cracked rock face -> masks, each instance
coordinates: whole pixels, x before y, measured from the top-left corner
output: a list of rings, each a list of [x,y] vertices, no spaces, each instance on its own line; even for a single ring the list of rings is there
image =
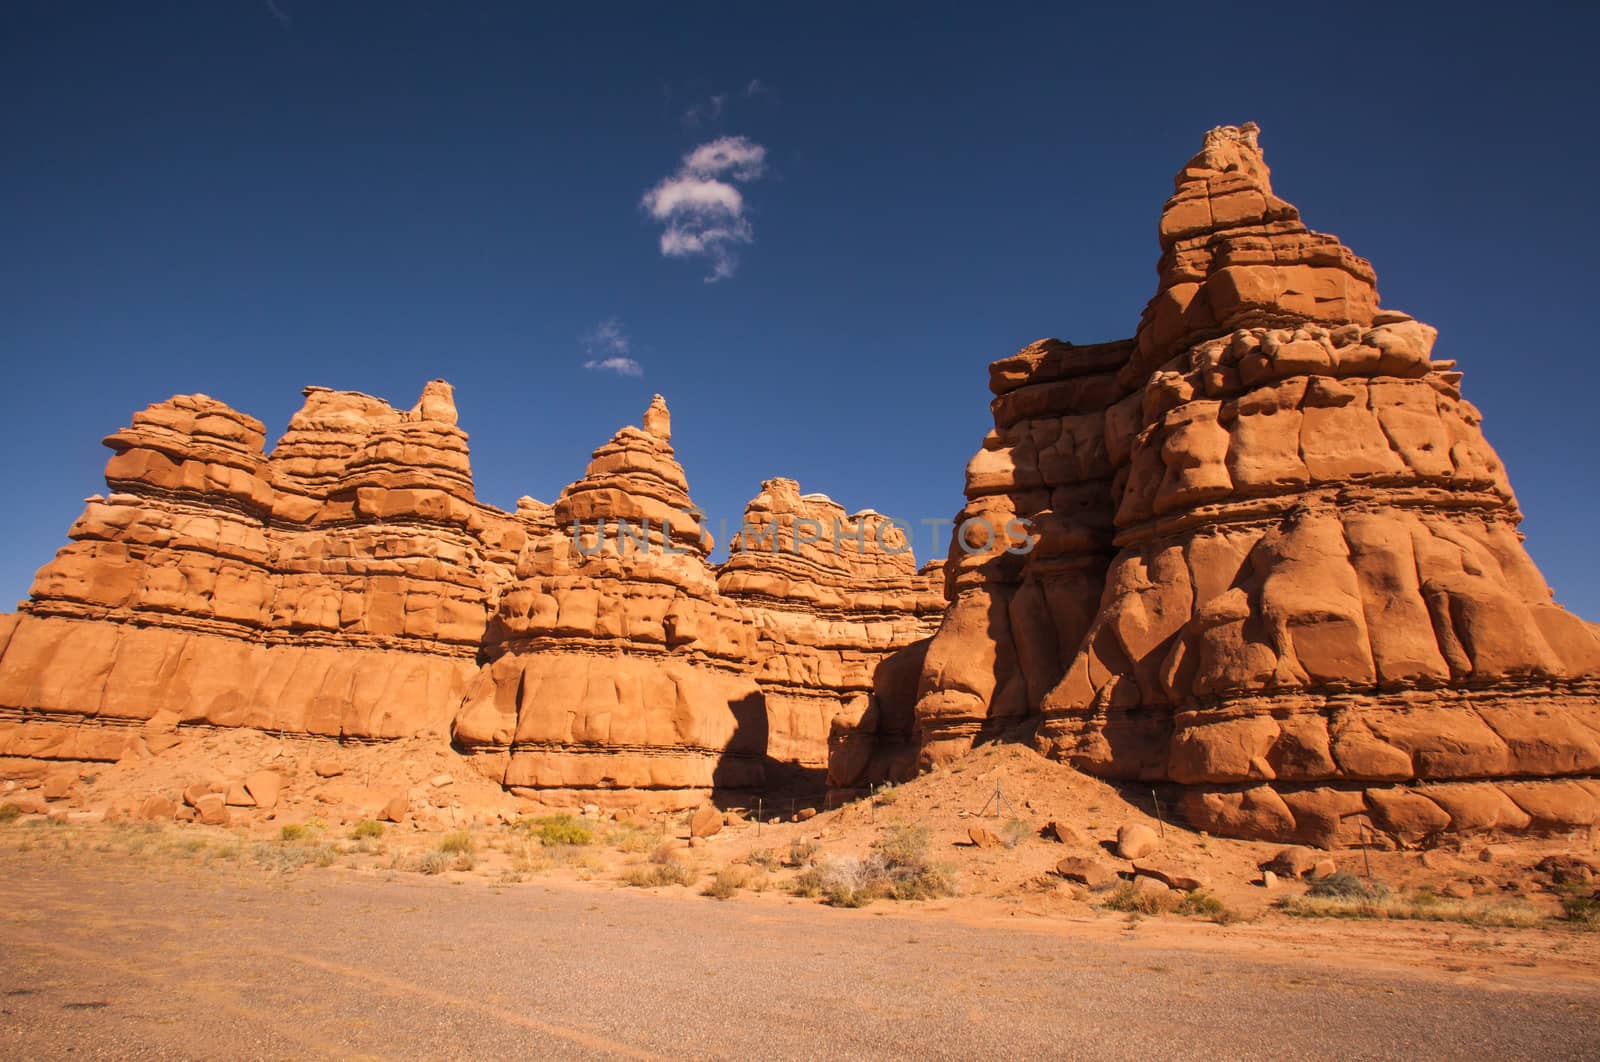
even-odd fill
[[[1273,194],[1253,126],[1217,128],[1179,175],[1161,220],[1160,283],[1133,340],[1085,348],[1044,340],[991,367],[996,428],[968,469],[967,512],[1030,517],[1038,542],[1028,556],[950,556],[950,609],[928,652],[916,710],[923,763],[939,762],[985,736],[1030,733],[1043,749],[1101,777],[1175,784],[1189,824],[1223,834],[1336,845],[1369,828],[1409,842],[1443,831],[1560,829],[1600,819],[1600,643],[1591,627],[1558,606],[1521,543],[1516,497],[1450,362],[1433,359],[1436,330],[1379,305],[1372,268],[1329,236],[1307,231],[1296,210]]]

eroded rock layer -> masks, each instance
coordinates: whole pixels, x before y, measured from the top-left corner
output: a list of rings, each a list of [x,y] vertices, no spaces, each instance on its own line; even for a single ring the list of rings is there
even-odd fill
[[[827,782],[832,790],[850,791],[870,782],[911,777],[916,767],[911,721],[916,676],[927,644],[944,609],[937,564],[918,571],[905,532],[881,514],[866,510],[851,514],[823,494],[803,494],[794,479],[767,480],[745,511],[743,525],[718,576],[718,588],[753,617],[756,632],[754,673],[767,705],[769,773]]]
[[[90,498],[64,549],[42,569],[20,614],[0,618],[0,768],[8,758],[106,761],[151,753],[173,726],[239,727],[347,741],[381,741],[430,734],[472,756],[479,769],[516,792],[589,799],[605,793],[648,793],[661,805],[691,804],[713,789],[763,789],[769,762],[804,767],[820,790],[832,723],[872,718],[878,664],[930,631],[943,604],[932,576],[915,575],[908,555],[887,562],[870,537],[861,556],[817,565],[806,554],[733,561],[724,594],[670,443],[670,415],[658,395],[643,424],[618,431],[552,506],[524,497],[511,514],[478,502],[449,384],[435,380],[407,412],[367,395],[313,388],[269,457],[261,423],[205,396],[179,396],[135,414],[131,426],[109,437],[108,495]],[[891,714],[910,720],[910,687],[901,681]],[[751,511],[767,512],[770,484]]]
[[[1379,305],[1372,268],[1332,237],[1307,231],[1294,208],[1274,195],[1253,126],[1217,128],[1179,176],[1161,219],[1160,283],[1132,342],[1080,348],[1047,340],[993,366],[996,428],[968,469],[968,510],[1030,516],[1038,540],[1031,554],[967,557],[951,567],[951,608],[929,650],[917,710],[924,762],[936,762],[985,734],[1035,728],[1040,747],[1102,777],[1180,785],[1180,814],[1196,827],[1230,835],[1339,844],[1369,829],[1408,842],[1448,831],[1562,829],[1600,820],[1600,641],[1589,626],[1559,607],[1521,544],[1517,502],[1452,362],[1433,360],[1434,329]]]

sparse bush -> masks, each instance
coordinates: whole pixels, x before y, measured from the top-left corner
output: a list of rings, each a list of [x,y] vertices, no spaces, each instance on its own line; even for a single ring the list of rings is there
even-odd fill
[[[1585,896],[1574,893],[1567,893],[1560,896],[1563,910],[1563,920],[1575,926],[1591,930],[1600,929],[1600,893]]]
[[[775,871],[782,866],[782,860],[776,851],[768,847],[751,851],[744,858],[744,862],[748,865],[760,868],[769,872]]]
[[[912,900],[930,899],[951,895],[955,890],[948,868],[928,862],[926,854],[928,832],[925,827],[895,823],[885,829],[870,853],[862,857],[845,857],[823,860],[809,866],[791,882],[791,890],[800,896],[818,897],[832,906],[861,907],[877,899]]]
[[[288,823],[280,827],[279,835],[281,841],[296,843],[309,839],[311,831],[304,824]]]
[[[436,846],[438,852],[449,854],[471,854],[475,848],[475,842],[470,832],[463,830],[457,830],[444,835]]]
[[[703,895],[721,899],[730,899],[750,882],[752,875],[749,867],[736,864],[731,864],[718,869],[711,882],[701,891]]]
[[[329,845],[314,846],[298,844],[285,846],[263,843],[254,846],[253,856],[257,864],[265,869],[280,873],[289,873],[300,869],[309,864],[321,867],[331,866],[338,860],[338,852]]]
[[[678,860],[669,860],[665,862],[632,868],[624,875],[623,881],[630,886],[639,887],[657,887],[671,885],[688,885],[693,883],[699,875],[691,868]]]
[[[1130,882],[1121,882],[1099,905],[1105,909],[1142,915],[1157,915],[1173,910],[1178,906],[1179,899],[1170,892],[1143,891]]]
[[[679,861],[681,849],[675,841],[669,840],[660,843],[652,850],[649,857],[651,862],[657,864],[663,864]]]
[[[818,850],[818,844],[797,838],[791,841],[788,862],[791,866],[803,867],[811,863]]]
[[[458,871],[470,871],[474,869],[476,864],[474,856],[469,852],[460,852],[456,856],[451,869]]]
[[[650,850],[658,841],[658,835],[635,824],[616,825],[607,835],[606,842],[624,852],[638,854]]]
[[[357,823],[351,832],[351,838],[357,840],[381,838],[385,831],[384,823],[376,820],[368,819]]]
[[[20,817],[22,813],[21,807],[13,803],[7,803],[0,807],[0,823],[10,823]]]
[[[1003,824],[999,832],[999,836],[1007,848],[1015,848],[1033,833],[1032,824],[1022,818],[1013,817]]]
[[[1364,918],[1457,922],[1481,926],[1527,927],[1543,923],[1545,919],[1526,901],[1493,898],[1454,899],[1425,891],[1394,895],[1379,885],[1368,896],[1319,895],[1309,892],[1304,896],[1284,898],[1278,905],[1286,914],[1299,917]]]
[[[1380,882],[1364,882],[1357,876],[1347,871],[1339,870],[1323,878],[1311,882],[1306,895],[1317,898],[1329,898],[1351,900],[1377,900],[1387,895],[1389,891],[1386,885]]]
[[[890,863],[900,865],[911,865],[925,860],[929,836],[929,831],[925,826],[902,823],[895,823],[883,828],[873,847]]]
[[[1238,920],[1239,914],[1217,898],[1202,891],[1196,890],[1183,896],[1175,908],[1177,914],[1185,916],[1202,918],[1220,925],[1228,925]]]
[[[432,851],[423,854],[417,858],[412,867],[416,872],[428,875],[438,875],[450,868],[452,861],[447,853],[443,851]]]
[[[570,813],[558,813],[524,821],[523,827],[543,844],[550,847],[562,845],[584,846],[593,844],[596,838],[591,826]]]
[[[899,796],[897,788],[892,784],[886,784],[876,790],[874,798],[878,806],[891,806],[895,803]]]

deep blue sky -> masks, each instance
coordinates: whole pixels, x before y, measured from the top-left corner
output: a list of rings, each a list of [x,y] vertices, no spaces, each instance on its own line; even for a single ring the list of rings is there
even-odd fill
[[[1592,526],[1597,514],[1592,357],[1596,300],[1597,17],[1593,11],[1453,4],[1425,13],[1381,6],[1085,5],[1080,14],[980,5],[649,5],[553,15],[532,4],[237,2],[76,4],[10,3],[0,15],[0,348],[5,360],[1,601],[20,599],[90,494],[103,489],[101,437],[171,393],[207,392],[263,419],[275,438],[310,384],[364,390],[408,407],[429,377],[454,382],[481,498],[508,508],[524,492],[548,500],[581,473],[589,452],[664,392],[696,500],[733,524],[762,478],[786,474],[845,503],[916,520],[956,511],[964,466],[989,424],[986,363],[1044,335],[1086,342],[1128,336],[1153,285],[1157,218],[1174,173],[1216,123],[1258,121],[1278,192],[1377,266],[1383,300],[1441,328],[1437,357],[1456,357],[1527,512],[1528,545],[1564,604],[1600,619]],[[737,135],[766,148],[764,176],[738,185],[751,234],[731,278],[707,284],[708,260],[663,257],[642,199],[696,145]],[[619,322],[642,377],[585,369],[606,321]]]

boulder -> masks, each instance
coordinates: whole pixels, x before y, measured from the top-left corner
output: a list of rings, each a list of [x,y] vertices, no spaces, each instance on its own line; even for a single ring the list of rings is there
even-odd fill
[[[198,797],[193,804],[196,820],[204,825],[225,826],[230,824],[231,816],[223,793],[210,793]]]
[[[1044,836],[1048,839],[1057,843],[1074,846],[1079,846],[1085,843],[1084,838],[1070,826],[1056,821],[1050,821],[1044,829]]]
[[[1117,854],[1124,859],[1133,860],[1141,858],[1157,850],[1161,845],[1160,837],[1155,830],[1141,824],[1124,824],[1118,831],[1116,845]]]
[[[382,820],[394,823],[402,823],[410,809],[410,800],[406,795],[400,794],[392,797],[385,803],[379,816]]]
[[[173,819],[178,809],[177,805],[171,800],[166,797],[158,795],[151,795],[143,800],[139,805],[137,811],[137,818],[146,821],[164,821]]]
[[[722,830],[724,825],[723,815],[718,809],[711,805],[703,805],[693,815],[690,822],[690,837],[695,838],[701,838],[713,836]]]
[[[1297,846],[1280,849],[1272,858],[1259,865],[1264,870],[1270,870],[1282,876],[1292,879],[1302,878],[1320,859],[1312,849]]]
[[[1065,879],[1083,884],[1092,889],[1098,890],[1106,888],[1116,883],[1119,877],[1115,869],[1090,856],[1070,855],[1058,861],[1055,866],[1055,873]]]
[[[1135,860],[1133,865],[1136,875],[1155,878],[1173,889],[1185,891],[1193,891],[1210,885],[1210,877],[1198,869],[1181,867],[1170,863]]]
[[[281,776],[274,770],[258,770],[246,776],[243,781],[243,785],[256,806],[264,810],[270,810],[276,808],[280,797],[282,782]]]
[[[992,849],[1001,847],[1003,843],[1000,837],[987,827],[980,824],[973,824],[968,827],[967,832],[970,843],[981,849]]]

